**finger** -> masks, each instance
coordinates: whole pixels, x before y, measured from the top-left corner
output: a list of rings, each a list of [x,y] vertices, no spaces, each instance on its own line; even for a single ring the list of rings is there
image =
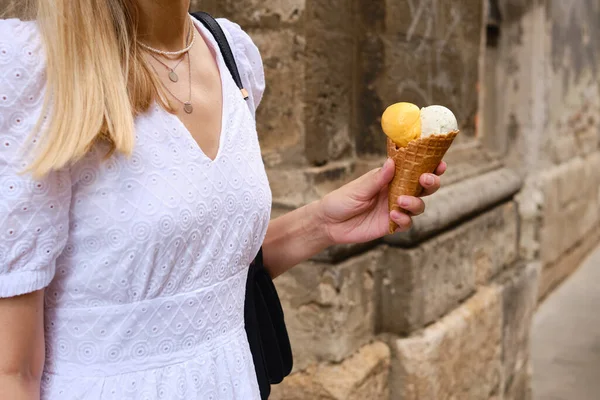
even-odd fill
[[[441,161],[434,173],[436,175],[440,176],[444,174],[446,172],[447,168],[447,163],[443,161]]]
[[[354,196],[360,200],[367,200],[372,198],[380,192],[382,188],[390,183],[394,175],[394,161],[388,158],[382,168],[373,170],[358,178],[349,185],[349,190]]]
[[[432,174],[423,174],[420,178],[420,183],[424,190],[420,197],[428,196],[436,192],[440,187],[441,182],[439,176]]]
[[[425,209],[425,204],[422,199],[410,196],[400,196],[398,199],[398,203],[402,209],[408,212],[414,216],[419,215],[423,213]]]
[[[390,217],[398,226],[398,230],[397,228],[396,232],[400,232],[409,230],[412,226],[412,219],[407,215],[403,213],[394,210],[390,213]]]
[[[392,180],[394,176],[395,171],[395,164],[392,158],[388,158],[385,162],[383,166],[379,171],[378,177],[379,181],[379,188],[383,187],[384,185],[388,185]]]

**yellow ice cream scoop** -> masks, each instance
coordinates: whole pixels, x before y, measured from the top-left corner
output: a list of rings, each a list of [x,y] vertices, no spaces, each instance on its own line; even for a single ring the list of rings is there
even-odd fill
[[[405,102],[401,102],[392,105],[387,108],[383,114],[381,124],[384,132],[398,147],[406,147],[410,141],[420,138],[421,133],[421,117],[420,119],[421,110],[414,104]]]

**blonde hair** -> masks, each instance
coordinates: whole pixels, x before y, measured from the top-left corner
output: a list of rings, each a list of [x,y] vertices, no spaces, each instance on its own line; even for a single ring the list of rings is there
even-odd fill
[[[51,171],[62,168],[82,158],[99,139],[110,143],[110,153],[116,151],[130,155],[134,145],[134,117],[140,113],[146,111],[155,100],[169,111],[174,111],[156,77],[151,71],[137,43],[136,36],[138,16],[135,0],[33,0],[28,12],[36,18],[45,47],[47,70],[46,94],[42,115],[48,115],[48,121],[44,129],[40,147],[36,149],[35,159],[28,169],[36,177],[44,176]],[[36,131],[42,126],[39,120]]]

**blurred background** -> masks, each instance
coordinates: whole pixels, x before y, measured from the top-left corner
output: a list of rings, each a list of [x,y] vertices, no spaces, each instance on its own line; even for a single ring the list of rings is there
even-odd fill
[[[274,196],[274,216],[314,200],[369,169],[381,165],[385,156],[385,142],[379,119],[386,106],[402,100],[422,106],[440,103],[455,111],[462,131],[446,158],[449,168],[442,190],[427,201],[427,214],[416,219],[413,231],[363,246],[339,246],[277,279],[295,354],[295,373],[274,389],[273,399],[512,400],[575,400],[600,399],[600,304],[600,254],[593,256],[600,239],[600,87],[598,82],[600,50],[600,0],[200,0],[191,6],[236,21],[253,37],[264,58],[268,88],[258,116],[259,134]]]
[[[442,104],[455,111],[462,131],[446,158],[450,169],[443,179],[443,189],[426,201],[428,209],[409,232],[364,245],[334,247],[277,279],[295,356],[294,374],[273,389],[272,400],[315,400],[577,400],[600,399],[600,225],[600,84],[600,0],[192,0],[192,8],[237,21],[252,37],[263,55],[268,87],[258,115],[258,130],[274,198],[273,217],[312,201],[385,161],[385,139],[380,127],[380,117],[387,105],[403,100],[421,105]]]

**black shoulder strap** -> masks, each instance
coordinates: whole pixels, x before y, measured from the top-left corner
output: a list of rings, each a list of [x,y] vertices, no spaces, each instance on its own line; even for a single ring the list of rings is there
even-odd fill
[[[215,39],[223,56],[225,63],[231,74],[234,81],[242,93],[245,100],[247,100],[249,96],[248,91],[243,86],[235,59],[226,37],[221,27],[218,23],[212,16],[205,12],[196,12],[191,14],[194,17],[200,21],[211,33]]]

